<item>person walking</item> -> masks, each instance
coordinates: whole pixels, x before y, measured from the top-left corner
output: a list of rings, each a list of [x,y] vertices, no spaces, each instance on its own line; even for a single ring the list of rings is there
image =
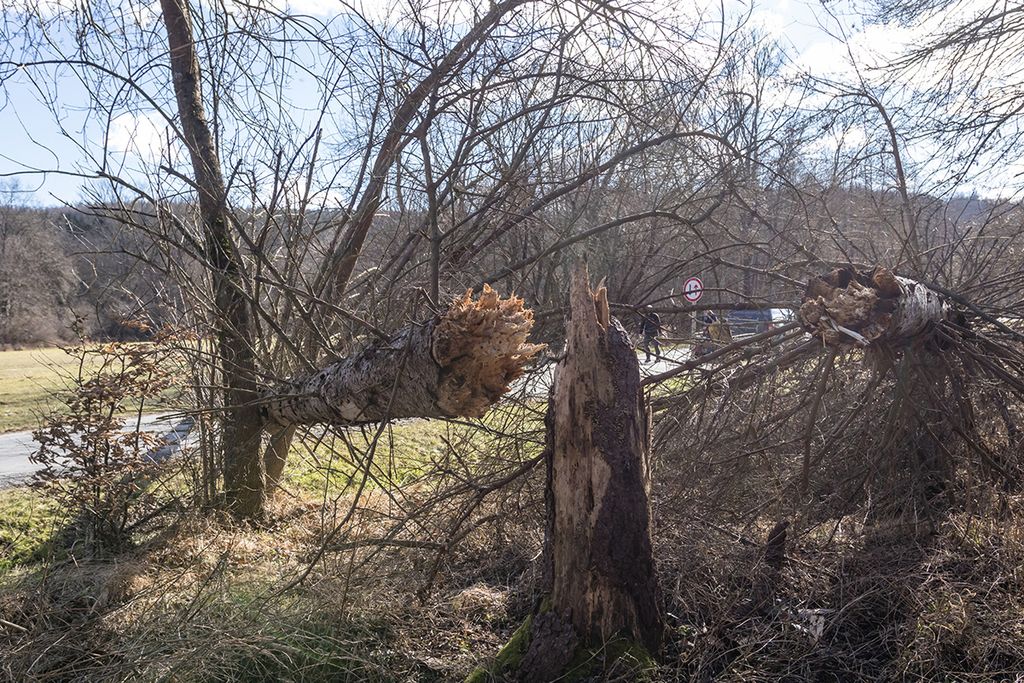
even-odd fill
[[[646,306],[640,313],[640,329],[642,336],[642,347],[645,353],[645,362],[649,362],[652,356],[651,347],[655,350],[653,354],[655,358],[661,355],[661,348],[658,339],[662,332],[660,316],[650,306]]]

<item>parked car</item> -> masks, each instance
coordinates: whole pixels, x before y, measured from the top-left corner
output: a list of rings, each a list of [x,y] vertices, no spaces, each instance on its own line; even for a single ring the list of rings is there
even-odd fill
[[[733,337],[749,336],[769,331],[774,328],[792,322],[795,318],[795,313],[790,309],[770,308],[762,309],[741,309],[728,312],[726,318],[732,333]]]

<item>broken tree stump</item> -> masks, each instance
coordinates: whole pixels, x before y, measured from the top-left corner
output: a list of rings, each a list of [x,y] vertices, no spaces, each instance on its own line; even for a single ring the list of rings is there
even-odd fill
[[[571,284],[566,352],[557,367],[546,418],[547,512],[544,579],[547,596],[502,652],[490,673],[478,672],[471,680],[511,680],[530,681],[571,680],[649,667],[661,643],[663,623],[652,549],[649,501],[650,418],[641,389],[638,361],[622,324],[610,317],[605,288],[591,292],[586,267],[579,267]]]

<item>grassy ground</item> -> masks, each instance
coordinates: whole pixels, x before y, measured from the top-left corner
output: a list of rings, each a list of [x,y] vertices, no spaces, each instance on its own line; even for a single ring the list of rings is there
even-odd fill
[[[295,443],[289,457],[289,466],[286,470],[284,487],[288,489],[296,488],[310,494],[336,495],[355,485],[362,470],[357,464],[369,450],[378,430],[370,428],[365,430],[353,429],[347,431],[348,445],[338,449],[338,444],[307,439]],[[383,431],[374,450],[370,482],[371,487],[377,479],[401,483],[423,471],[424,467],[444,451],[447,426],[445,422],[422,420],[408,420],[390,426]]]
[[[307,580],[292,588],[283,587],[307,569],[324,533],[336,524],[360,489],[361,469],[376,431],[351,430],[331,448],[312,434],[292,450],[286,471],[285,488],[271,503],[271,522],[264,528],[237,527],[215,515],[189,511],[140,539],[136,548],[111,557],[77,557],[47,559],[48,540],[67,521],[37,490],[7,489],[0,499],[0,651],[23,653],[0,661],[0,678],[64,679],[394,681],[447,680],[446,671],[469,672],[478,662],[481,651],[497,650],[510,627],[507,586],[480,583],[481,571],[509,570],[509,552],[496,553],[480,531],[469,537],[446,560],[446,565],[469,566],[467,584],[447,589],[446,568],[428,601],[415,601],[412,591],[426,583],[433,549],[359,547],[326,555]],[[365,537],[380,537],[390,524],[385,514],[400,492],[382,488],[382,482],[409,482],[406,502],[424,491],[417,479],[447,456],[452,441],[466,448],[477,438],[484,452],[502,426],[501,410],[480,428],[421,420],[404,421],[381,432],[373,455],[372,476],[359,496],[359,512],[336,540],[349,543]],[[539,536],[516,546],[512,572],[517,574],[538,548]],[[181,489],[189,468],[173,475],[170,488]],[[47,652],[39,659],[36,644]]]
[[[480,457],[520,459],[498,435],[516,416],[502,408],[474,428],[420,420],[402,422],[382,431],[373,456],[373,477],[359,495],[359,463],[377,432],[350,430],[333,452],[314,438],[295,448],[286,471],[286,491],[271,503],[271,524],[260,528],[240,527],[203,511],[185,510],[130,550],[111,557],[78,557],[48,562],[41,558],[58,516],[33,490],[6,491],[0,499],[0,550],[0,680],[459,681],[499,650],[536,603],[544,505],[538,494],[488,498],[472,518],[481,523],[445,552],[443,520],[463,515],[462,508],[434,509],[392,537],[387,532],[410,506],[429,503],[439,482],[422,476],[429,468],[443,468],[455,480]],[[775,598],[756,613],[736,617],[762,578],[762,548],[737,538],[764,539],[775,518],[729,519],[687,486],[693,471],[662,467],[654,490],[655,546],[669,627],[655,680],[1013,680],[1024,667],[1024,496],[995,492],[978,483],[969,510],[952,510],[933,526],[867,524],[857,515],[804,526],[791,540],[784,569],[771,583]],[[395,542],[362,545],[367,538]]]
[[[296,440],[290,454],[283,481],[284,497],[307,504],[326,497],[336,499],[359,488],[364,459],[376,432],[353,429],[347,431],[345,441],[310,438]],[[446,451],[448,439],[462,429],[441,421],[407,420],[387,427],[377,442],[366,488],[371,491],[380,488],[382,483],[399,484],[412,480],[426,471]],[[24,486],[0,490],[0,572],[38,561],[51,538],[61,525],[63,512],[40,491]],[[185,483],[177,478],[170,486],[184,490]]]
[[[39,492],[26,487],[4,489],[0,495],[0,572],[22,565],[29,564],[40,559],[48,541],[59,526],[60,519],[55,505]]]
[[[53,409],[61,409],[59,393],[69,387],[69,378],[77,373],[79,359],[59,348],[39,348],[26,350],[0,352],[0,433],[32,429],[40,425],[41,417]],[[169,390],[155,399],[150,399],[148,413],[174,407],[174,390]],[[91,354],[86,361],[88,367],[99,363]]]
[[[76,360],[60,349],[54,348],[37,349],[0,352],[0,432],[28,429],[38,426],[39,418],[53,402],[51,394],[64,386],[62,376],[75,369]]]

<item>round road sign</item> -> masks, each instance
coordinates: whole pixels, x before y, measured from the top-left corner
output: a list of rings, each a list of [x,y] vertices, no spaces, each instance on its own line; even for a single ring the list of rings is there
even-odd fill
[[[700,300],[703,294],[703,284],[699,277],[691,277],[684,283],[683,290],[684,297],[689,303],[694,303]]]

